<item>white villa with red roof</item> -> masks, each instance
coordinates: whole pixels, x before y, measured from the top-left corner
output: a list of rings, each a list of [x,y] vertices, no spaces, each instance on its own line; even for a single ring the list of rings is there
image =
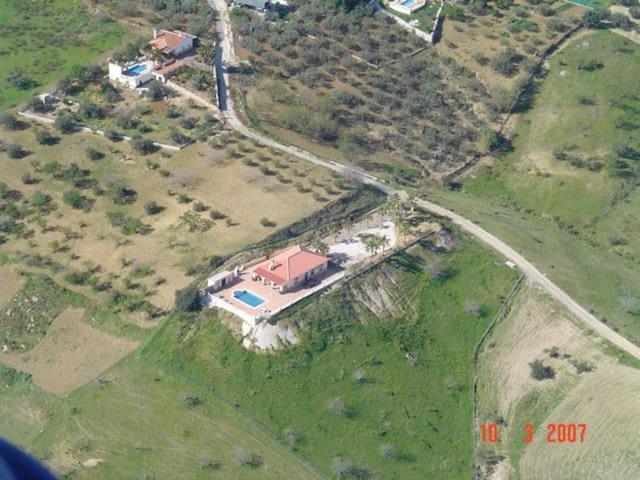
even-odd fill
[[[285,293],[303,285],[309,280],[316,278],[326,271],[328,267],[329,259],[326,257],[298,245],[280,251],[264,262],[260,264],[253,270],[252,278],[277,287],[280,293]]]
[[[184,32],[176,30],[175,31],[161,30],[158,33],[154,28],[154,38],[148,42],[150,46],[168,56],[177,57],[188,51],[193,49],[195,45],[196,37]]]

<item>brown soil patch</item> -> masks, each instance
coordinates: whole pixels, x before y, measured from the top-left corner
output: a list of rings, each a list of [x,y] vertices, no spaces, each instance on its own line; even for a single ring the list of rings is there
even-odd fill
[[[55,318],[46,335],[31,351],[24,353],[0,354],[0,360],[7,365],[32,375],[34,383],[47,391],[58,394],[64,394],[88,382],[103,372],[134,349],[139,343],[128,339],[115,337],[95,329],[82,321],[84,310],[68,308]]]
[[[15,267],[11,265],[0,266],[0,307],[8,303],[21,288],[24,282]]]

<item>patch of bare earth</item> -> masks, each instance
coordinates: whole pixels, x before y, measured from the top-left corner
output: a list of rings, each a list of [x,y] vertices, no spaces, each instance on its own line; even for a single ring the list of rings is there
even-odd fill
[[[2,265],[0,268],[0,307],[8,303],[20,289],[24,282],[15,267],[11,265]]]
[[[45,390],[57,394],[67,393],[95,378],[137,347],[138,343],[132,340],[112,336],[98,330],[83,322],[84,309],[68,308],[55,318],[46,335],[33,349],[25,353],[0,354],[0,362],[32,375],[34,383]]]

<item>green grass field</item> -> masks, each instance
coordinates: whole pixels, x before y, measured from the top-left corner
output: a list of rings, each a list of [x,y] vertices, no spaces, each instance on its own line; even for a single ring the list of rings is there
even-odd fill
[[[257,355],[243,349],[214,316],[206,312],[195,322],[189,319],[168,321],[143,351],[142,357],[156,362],[180,376],[210,387],[249,414],[280,439],[285,428],[294,428],[301,440],[295,447],[305,458],[326,472],[331,472],[332,458],[343,456],[364,472],[386,478],[468,478],[471,474],[471,367],[474,347],[517,276],[491,254],[464,240],[461,250],[439,257],[452,276],[444,281],[434,281],[424,266],[435,260],[436,255],[421,247],[399,256],[353,283],[291,314],[306,325],[305,338],[300,346],[273,356]],[[374,318],[354,297],[353,291],[372,288],[390,277],[396,280],[391,289],[413,307],[393,318]],[[484,311],[478,319],[464,312],[464,305],[471,297]],[[342,399],[349,412],[339,416],[328,408],[334,398]],[[380,452],[381,444],[392,443],[397,453],[396,460],[384,459]],[[367,380],[356,382],[352,377],[360,368]],[[410,351],[418,362],[412,366],[405,356]]]
[[[242,479],[321,478],[317,473],[248,419],[210,392],[210,388],[195,385],[178,376],[169,374],[164,370],[129,358],[105,375],[104,382],[90,384],[64,397],[49,395],[34,387],[27,378],[0,367],[2,386],[0,409],[3,418],[0,435],[15,442],[45,461],[57,472],[75,478],[107,479],[112,478],[168,478],[201,479],[213,477]],[[260,458],[262,465],[256,468],[240,465],[234,457],[238,448]],[[200,405],[189,407],[182,399],[185,394],[199,399]],[[103,462],[91,469],[80,465],[88,459],[98,459]]]
[[[115,22],[101,22],[84,11],[75,0],[24,2],[20,0],[7,0],[0,3],[0,95],[0,110],[14,106],[28,98],[31,94],[68,73],[73,65],[85,65],[103,52],[118,46],[128,34]],[[25,85],[24,89],[18,88],[9,84],[7,76],[20,71],[33,81],[32,85]]]
[[[580,37],[550,59],[549,71],[539,86],[532,109],[520,118],[514,141],[513,152],[465,182],[461,192],[433,191],[432,196],[481,224],[520,251],[586,307],[636,342],[640,342],[639,306],[640,276],[637,266],[640,259],[640,219],[637,215],[640,197],[634,176],[623,178],[612,173],[614,163],[621,159],[628,165],[628,171],[637,173],[637,160],[621,157],[621,146],[631,147],[631,156],[640,144],[640,126],[636,125],[634,112],[640,109],[639,88],[636,80],[640,74],[640,49],[629,41],[609,32],[601,31]],[[557,159],[554,153],[563,148],[572,156],[583,162],[581,167]],[[589,161],[603,164],[599,172],[585,166]]]

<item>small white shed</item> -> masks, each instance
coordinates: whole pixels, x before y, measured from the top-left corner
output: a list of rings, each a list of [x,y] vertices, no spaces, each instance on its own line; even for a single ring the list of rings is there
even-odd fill
[[[207,279],[207,291],[216,291],[221,289],[230,284],[234,277],[233,272],[226,270],[215,274]]]

